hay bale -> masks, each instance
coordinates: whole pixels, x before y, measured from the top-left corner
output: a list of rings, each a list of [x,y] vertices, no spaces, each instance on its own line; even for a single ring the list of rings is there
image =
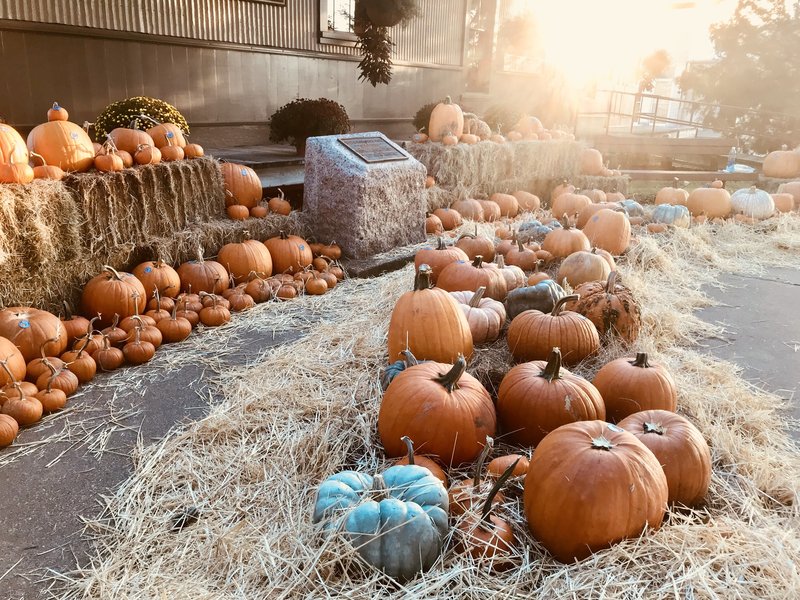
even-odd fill
[[[209,157],[195,160],[157,164],[105,174],[93,173],[72,175],[65,179],[66,186],[73,191],[78,203],[78,209],[85,217],[89,254],[114,257],[119,249],[142,244],[154,238],[167,237],[175,231],[223,216],[225,209],[223,180],[218,163]]]
[[[19,305],[50,306],[68,293],[70,281],[83,272],[82,259],[85,253],[82,243],[81,217],[74,197],[60,182],[38,180],[27,186],[0,184],[0,301],[4,306]]]

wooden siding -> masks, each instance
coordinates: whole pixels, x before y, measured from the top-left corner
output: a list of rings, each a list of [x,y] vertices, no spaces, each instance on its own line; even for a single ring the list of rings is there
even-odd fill
[[[354,61],[264,52],[253,52],[246,49],[203,47],[53,33],[7,30],[0,28],[0,61],[7,65],[17,65],[0,80],[0,114],[12,124],[23,127],[42,122],[49,104],[57,100],[67,107],[74,122],[92,121],[108,103],[130,96],[147,95],[162,98],[176,105],[192,124],[226,127],[230,124],[264,124],[275,109],[297,97],[327,97],[343,104],[352,119],[409,118],[422,104],[463,89],[463,71],[396,66],[392,85],[374,87],[357,81],[357,65]]]
[[[319,43],[319,0],[288,0],[286,7],[243,0],[0,0],[0,19],[62,25],[161,36],[271,48],[278,48],[352,57],[358,54],[354,47]],[[460,66],[463,62],[463,43],[466,0],[421,0],[424,16],[415,20],[405,28],[395,28],[393,38],[396,44],[396,57],[398,61],[421,64]]]

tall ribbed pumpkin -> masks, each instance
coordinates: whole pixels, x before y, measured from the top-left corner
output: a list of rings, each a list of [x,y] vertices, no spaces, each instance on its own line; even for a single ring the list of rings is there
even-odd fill
[[[228,197],[226,200],[227,205],[234,204],[239,204],[245,206],[249,209],[255,207],[262,198],[262,191],[261,182],[258,176],[252,168],[243,165],[232,163],[222,163],[221,168],[225,183],[225,187]]]
[[[648,526],[656,529],[660,526],[667,506],[668,492],[667,479],[657,459],[649,449],[632,434],[614,425],[597,420],[576,422],[564,425],[545,436],[534,452],[524,483],[524,510],[530,531],[558,561],[568,563],[582,559],[623,539],[638,536]]]
[[[27,140],[28,149],[42,156],[48,165],[58,166],[65,171],[84,172],[91,168],[94,164],[95,150],[91,140],[86,131],[76,124],[65,120],[56,119],[36,126],[29,134]]]
[[[473,341],[468,322],[455,299],[443,289],[431,288],[430,278],[431,270],[428,265],[422,264],[416,277],[414,290],[404,293],[398,300],[392,312],[388,335],[388,353],[390,362],[398,360],[402,352],[408,348],[419,360],[430,360],[442,363],[453,363],[460,354],[468,358],[473,354]]]
[[[8,125],[0,123],[0,164],[23,163],[28,163],[28,149],[21,135],[12,127]]]
[[[443,102],[436,105],[432,111],[429,122],[428,130],[429,140],[436,142],[441,142],[443,137],[447,135],[454,135],[457,139],[462,135],[464,127],[464,120],[463,113],[459,105],[452,102],[449,95]]]

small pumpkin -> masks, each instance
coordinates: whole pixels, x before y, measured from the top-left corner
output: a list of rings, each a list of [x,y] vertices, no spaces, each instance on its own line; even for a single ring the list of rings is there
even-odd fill
[[[619,423],[620,427],[633,434],[655,455],[665,474],[668,487],[668,503],[693,507],[703,503],[707,494],[711,478],[711,457],[708,445],[699,430],[684,417],[673,412],[662,410],[647,410],[632,414]]]
[[[536,269],[540,262],[535,250],[524,247],[522,242],[518,240],[516,247],[510,249],[505,255],[504,260],[510,265],[516,266],[525,271],[532,271]]]
[[[800,153],[793,151],[772,151],[764,159],[762,165],[762,169],[764,176],[772,178],[783,179],[790,179],[800,176]]]
[[[800,207],[800,181],[791,181],[793,182],[782,183],[778,188],[778,193],[784,193],[791,194],[794,200],[793,205],[794,209]]]
[[[503,301],[507,294],[506,282],[504,277],[498,269],[487,266],[483,262],[483,256],[477,255],[472,262],[460,260],[447,265],[442,270],[437,280],[437,287],[449,291],[475,291],[482,286],[486,288],[485,295],[495,300]]]
[[[415,282],[414,290],[404,293],[398,300],[392,312],[388,334],[388,355],[391,362],[398,359],[405,350],[410,350],[418,358],[443,362],[453,362],[459,354],[470,358],[473,351],[473,342],[469,325],[457,302],[445,290],[431,287],[431,268],[424,264],[419,267]],[[400,432],[397,440],[410,432]]]
[[[484,479],[484,466],[488,457],[494,446],[494,440],[487,436],[485,443],[475,463],[472,477],[455,482],[449,489],[450,511],[452,515],[462,515],[472,510],[476,505],[481,504],[481,497],[488,487],[492,487],[492,483]],[[499,504],[505,500],[502,494],[497,494],[493,501]]]
[[[584,195],[576,193],[571,193],[567,192],[559,195],[552,203],[551,211],[554,217],[559,218],[565,215],[570,216],[578,215],[582,211],[588,207],[592,202],[590,198]]]
[[[139,165],[148,165],[161,163],[162,158],[162,154],[160,150],[151,144],[141,144],[136,147],[133,157],[135,163]]]
[[[518,288],[523,287],[527,284],[528,280],[524,272],[520,267],[513,265],[505,265],[505,260],[503,255],[497,254],[495,261],[498,269],[505,280],[507,292],[510,292]]]
[[[203,257],[202,249],[198,249],[198,259],[183,262],[177,269],[177,273],[181,282],[181,292],[193,292],[197,293],[202,292],[220,294],[229,287],[229,278],[225,267],[217,261],[207,260]]]
[[[501,216],[512,218],[516,217],[519,211],[520,206],[516,196],[509,194],[499,193],[495,193],[490,196],[490,200],[496,203],[500,208]]]
[[[583,175],[598,176],[603,174],[604,167],[602,154],[596,149],[590,148],[586,148],[582,150],[580,158],[580,171]]]
[[[477,201],[481,206],[483,213],[483,221],[488,222],[493,222],[501,220],[501,213],[499,205],[495,201],[478,199]]]
[[[112,371],[122,366],[125,361],[125,356],[121,349],[112,346],[108,336],[104,335],[102,341],[102,346],[92,352],[92,357],[101,371]]]
[[[784,213],[791,212],[794,207],[794,195],[787,193],[776,193],[771,195],[777,212]]]
[[[576,189],[574,185],[572,185],[565,179],[560,182],[552,191],[550,195],[550,200],[551,206],[557,197],[565,193],[573,193]]]
[[[521,477],[526,474],[529,464],[529,457],[519,454],[509,454],[497,457],[490,461],[487,466],[487,474],[496,479],[500,477],[507,470],[509,466],[513,466],[511,477]]]
[[[601,420],[576,422],[564,425],[545,436],[534,452],[524,484],[524,510],[529,530],[557,560],[567,564],[582,559],[623,539],[639,536],[646,527],[658,528],[663,520],[668,498],[667,480],[658,460],[649,449],[632,434]]]
[[[234,204],[226,207],[226,213],[229,218],[233,220],[243,221],[250,217],[250,211],[245,205]]]
[[[663,366],[650,362],[647,353],[641,352],[634,357],[619,358],[604,365],[597,373],[592,383],[600,392],[606,404],[607,417],[610,421],[619,422],[635,412],[658,409],[674,412],[677,406],[677,393],[674,381],[670,374]]]
[[[433,235],[441,235],[444,231],[443,223],[438,216],[429,213],[426,217],[425,226],[426,234]]]
[[[413,441],[408,436],[404,436],[400,439],[406,444],[407,450],[407,455],[395,461],[395,465],[416,465],[428,469],[434,477],[440,480],[446,488],[448,482],[447,475],[437,462],[423,455],[417,455],[414,451]]]
[[[433,214],[438,217],[441,221],[445,231],[450,231],[460,226],[463,221],[461,214],[457,210],[450,208],[438,208],[434,210]]]
[[[477,223],[473,234],[467,233],[462,234],[458,239],[456,243],[456,247],[461,248],[467,256],[470,261],[474,260],[476,256],[481,255],[486,262],[491,262],[495,256],[495,248],[493,242],[487,238],[478,235]]]
[[[505,438],[512,444],[525,447],[536,447],[549,432],[567,423],[597,419],[604,420],[607,413],[601,393],[592,383],[562,367],[561,351],[557,347],[552,349],[547,360],[526,362],[515,366],[505,375],[498,390],[497,413],[501,430],[505,432]]]
[[[523,190],[519,190],[512,193],[517,200],[520,211],[527,212],[534,212],[540,209],[541,203],[540,198],[533,194]]]
[[[553,309],[549,314],[534,310],[525,311],[513,319],[507,333],[508,346],[516,362],[548,359],[553,348],[558,347],[563,354],[563,363],[573,366],[599,350],[600,343],[598,331],[591,321],[579,313],[563,310],[565,303],[580,299],[577,295],[563,297],[557,301]]]
[[[655,204],[658,205],[666,204],[676,206],[687,206],[689,194],[688,191],[679,187],[679,179],[676,177],[672,186],[663,187],[656,193]]]
[[[645,215],[644,207],[640,203],[635,200],[630,199],[626,199],[619,202],[619,204],[625,211],[629,218],[643,218]]]
[[[14,441],[18,435],[19,427],[18,423],[10,416],[5,414],[0,414],[0,448],[4,448],[10,446]]]
[[[175,343],[185,340],[192,333],[192,323],[185,318],[177,315],[178,305],[176,302],[169,317],[158,321],[157,326],[162,335],[163,343]]]
[[[509,293],[506,299],[505,304],[508,317],[512,320],[525,311],[532,310],[543,312],[551,312],[558,301],[567,295],[565,291],[554,281],[548,278],[535,284],[518,288]]]
[[[115,128],[110,132],[109,137],[117,148],[127,152],[134,156],[134,158],[140,147],[147,146],[156,149],[154,139],[146,132],[136,128],[137,122],[135,118],[128,128]],[[150,162],[146,162],[138,164],[150,164]],[[160,161],[160,151],[158,155]]]
[[[13,183],[25,185],[30,183],[34,180],[35,176],[34,170],[26,163],[12,163],[8,164],[0,164],[0,183]]]
[[[689,210],[686,206],[662,204],[656,207],[651,216],[653,223],[668,225],[684,228],[688,227],[691,219]]]
[[[279,197],[273,197],[268,201],[268,205],[270,212],[286,216],[290,214],[292,209],[291,205],[285,198],[283,191],[279,187]]]
[[[468,322],[474,344],[481,344],[495,341],[499,337],[501,329],[505,323],[506,313],[504,306],[501,302],[488,298],[483,298],[485,287],[480,287],[474,292],[450,292],[458,303]]]
[[[48,165],[43,157],[33,151],[30,154],[35,165],[35,160],[38,159],[42,164],[33,168],[33,174],[35,179],[47,179],[57,181],[62,180],[66,174],[60,167],[53,165]]]
[[[16,396],[10,397],[3,403],[0,412],[13,418],[19,426],[29,426],[34,424],[40,420],[43,414],[43,407],[40,401],[32,395],[26,394],[20,387],[20,383],[15,383],[18,393]]]
[[[489,394],[480,382],[466,372],[466,361],[462,355],[452,365],[436,362],[423,363],[408,368],[397,376],[384,394],[378,417],[378,433],[388,456],[397,457],[404,455],[405,447],[401,441],[402,435],[407,435],[414,440],[419,450],[447,464],[461,464],[473,460],[479,455],[487,436],[494,437],[496,425],[495,409]]]
[[[187,143],[183,149],[185,154],[185,159],[194,159],[199,158],[204,156],[205,154],[204,148],[200,145],[195,143]]]
[[[484,215],[482,206],[476,199],[464,199],[463,200],[459,200],[453,203],[452,208],[460,214],[464,218],[479,222],[484,221]]]
[[[133,339],[125,344],[122,349],[123,354],[126,361],[133,365],[138,365],[143,364],[152,359],[155,354],[156,348],[151,342],[142,340],[141,337],[142,326],[137,326],[134,330],[134,334]]]
[[[582,231],[571,227],[564,221],[561,228],[554,229],[546,235],[542,244],[542,249],[550,253],[554,258],[565,258],[570,255],[581,250],[591,250],[591,244],[589,240]]]
[[[689,212],[693,215],[705,214],[708,218],[725,217],[729,216],[732,210],[731,197],[727,190],[720,188],[708,187],[710,188],[697,188],[690,193],[687,203]]]

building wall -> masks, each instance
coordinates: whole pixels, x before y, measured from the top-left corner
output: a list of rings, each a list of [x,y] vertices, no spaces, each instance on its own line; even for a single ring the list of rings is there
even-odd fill
[[[392,84],[375,88],[358,80],[357,51],[351,47],[319,43],[319,0],[289,0],[286,7],[241,0],[0,0],[0,62],[8,67],[0,81],[0,116],[23,129],[42,121],[48,105],[56,99],[69,109],[73,121],[91,120],[110,102],[137,94],[162,98],[179,107],[195,130],[204,132],[198,143],[211,143],[228,135],[223,129],[239,125],[244,135],[249,127],[256,133],[241,143],[265,142],[265,122],[276,108],[297,97],[328,97],[344,105],[361,130],[383,119],[409,118],[424,103],[463,91],[462,67],[465,0],[423,0],[424,15],[406,28],[396,28],[396,63]]]

